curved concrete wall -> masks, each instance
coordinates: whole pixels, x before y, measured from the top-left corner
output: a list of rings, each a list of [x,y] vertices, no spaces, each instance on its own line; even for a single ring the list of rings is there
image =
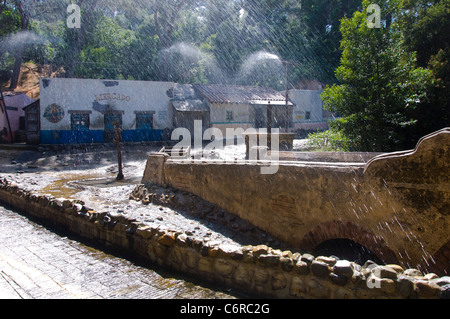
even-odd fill
[[[161,154],[155,154],[149,157],[142,182],[151,182],[172,187],[193,193],[231,213],[235,214],[280,239],[300,249],[312,249],[325,240],[340,238],[351,239],[368,248],[386,263],[396,262],[405,267],[411,267],[448,274],[449,268],[450,214],[449,209],[450,186],[449,181],[450,129],[445,129],[423,138],[414,150],[376,156],[366,164],[332,163],[280,162],[278,173],[273,175],[261,175],[261,164],[251,162],[236,164],[205,162],[184,162],[173,160]]]

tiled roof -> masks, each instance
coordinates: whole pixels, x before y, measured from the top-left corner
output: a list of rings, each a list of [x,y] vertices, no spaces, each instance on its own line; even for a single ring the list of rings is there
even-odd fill
[[[225,103],[229,104],[236,103],[263,104],[271,103],[274,104],[285,104],[285,96],[281,93],[273,89],[264,87],[228,85],[203,85],[197,84],[193,86],[205,100],[206,99],[211,103]]]

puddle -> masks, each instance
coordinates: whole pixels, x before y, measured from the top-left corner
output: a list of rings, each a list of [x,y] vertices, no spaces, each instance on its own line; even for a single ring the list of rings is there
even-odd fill
[[[95,178],[80,180],[73,182],[73,184],[81,186],[81,187],[86,186],[102,188],[125,186],[131,184],[139,184],[143,178],[141,177],[126,178],[123,180],[119,180],[118,182],[115,178],[115,174],[113,177],[109,178]]]
[[[58,198],[58,197],[65,198],[70,198],[76,194],[84,190],[84,188],[82,185],[78,185],[77,182],[84,180],[94,179],[101,178],[105,176],[104,174],[98,174],[80,175],[72,174],[74,175],[61,176],[61,178],[51,182],[49,185],[42,189],[42,192]],[[114,174],[107,174],[112,178]]]
[[[140,184],[142,177],[140,176],[129,177],[117,182],[115,173],[108,173],[106,174],[73,175],[67,176],[62,176],[62,178],[54,181],[43,189],[42,192],[58,198],[70,198],[89,187],[106,188],[124,186],[132,184]]]

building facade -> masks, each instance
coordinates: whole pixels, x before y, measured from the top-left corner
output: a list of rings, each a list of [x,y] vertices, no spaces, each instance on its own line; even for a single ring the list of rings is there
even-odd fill
[[[114,132],[114,122],[118,120],[122,130],[122,138],[123,142],[157,141],[162,139],[164,131],[172,129],[172,117],[169,106],[170,98],[166,92],[175,84],[168,82],[122,81],[112,80],[69,79],[57,78],[42,78],[40,82],[40,107],[41,131],[40,138],[42,144],[68,144],[113,142]]]
[[[2,96],[3,96],[2,106],[0,108],[0,143],[25,142],[25,115],[24,108],[31,104],[35,101],[22,92],[3,92]]]
[[[227,128],[235,129],[240,128],[246,129],[251,128],[268,128],[268,109],[270,106],[271,112],[271,127],[285,127],[287,121],[290,128],[292,125],[293,104],[290,100],[286,101],[286,96],[275,90],[270,88],[251,86],[221,85],[194,85],[195,89],[210,108],[210,126],[219,128],[225,137]]]
[[[323,104],[320,98],[321,90],[290,90],[287,102],[285,94],[269,88],[250,86],[222,85],[179,84],[167,82],[47,78],[41,78],[40,83],[39,127],[41,144],[70,144],[105,143],[113,142],[114,132],[114,122],[118,121],[122,130],[122,142],[135,142],[170,140],[173,128],[183,127],[194,133],[194,120],[202,120],[203,131],[210,127],[219,128],[226,137],[226,128],[267,128],[269,119],[271,127],[285,131],[286,126],[291,133],[301,129],[309,130],[326,129],[328,125],[323,112]]]
[[[330,127],[328,121],[332,118],[331,114],[323,109],[323,102],[320,96],[323,91],[322,89],[307,90],[294,89],[296,90],[290,90],[288,95],[290,100],[294,103],[293,120],[293,124],[292,131],[303,130],[307,131],[326,130]]]

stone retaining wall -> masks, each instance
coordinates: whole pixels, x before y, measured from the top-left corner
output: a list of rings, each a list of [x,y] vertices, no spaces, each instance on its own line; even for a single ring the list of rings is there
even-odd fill
[[[181,230],[164,228],[160,226],[144,226],[136,221],[121,217],[113,217],[107,213],[99,213],[74,201],[56,199],[52,197],[36,195],[17,186],[4,179],[0,179],[0,200],[31,215],[51,222],[89,240],[93,240],[103,245],[123,250],[136,256],[163,266],[208,280],[212,282],[240,289],[266,297],[279,298],[449,298],[450,290],[450,278],[429,274],[424,275],[417,269],[404,269],[397,265],[380,266],[369,262],[362,267],[352,262],[324,256],[315,257],[311,255],[273,249],[265,245],[249,246],[226,245],[219,242],[208,242],[199,237],[189,236]]]

